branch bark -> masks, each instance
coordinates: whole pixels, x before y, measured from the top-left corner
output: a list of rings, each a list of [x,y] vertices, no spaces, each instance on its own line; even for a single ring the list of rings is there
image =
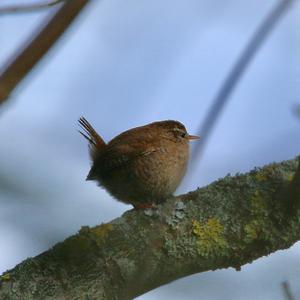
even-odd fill
[[[295,186],[300,186],[300,158],[270,165],[243,175],[227,176],[203,188],[171,199],[154,209],[142,210],[131,210],[111,222],[91,228],[87,226],[81,228],[78,234],[70,237],[37,257],[28,259],[3,275],[0,290],[1,299],[117,299],[130,299],[171,281],[191,274],[222,268],[235,267],[238,271],[242,265],[280,249],[287,249],[300,239],[300,213],[296,202],[300,202],[299,191]],[[293,214],[288,208],[293,206]]]

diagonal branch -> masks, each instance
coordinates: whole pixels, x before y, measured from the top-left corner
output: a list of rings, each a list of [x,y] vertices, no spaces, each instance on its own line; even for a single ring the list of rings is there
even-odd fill
[[[247,68],[267,38],[291,5],[296,0],[280,0],[263,21],[251,38],[243,51],[233,66],[221,87],[218,91],[206,116],[198,131],[201,139],[193,149],[193,153],[194,159],[200,156],[205,145],[210,136],[217,121],[232,93],[241,79]]]
[[[79,13],[90,0],[72,0],[66,2],[37,35],[20,53],[16,54],[10,63],[6,66],[4,70],[0,75],[0,105],[7,100],[10,95],[16,87],[56,42],[59,38],[69,26]]]
[[[0,16],[1,14],[16,13],[20,13],[36,11],[41,9],[48,8],[52,6],[56,5],[66,0],[47,0],[49,1],[44,1],[39,3],[29,4],[19,4],[7,6],[0,7]]]
[[[283,281],[285,282],[281,282],[283,283],[281,284],[284,295],[286,300],[295,300],[295,298],[294,298],[290,288],[290,286],[288,282],[289,281]]]
[[[300,211],[288,216],[279,201],[277,195],[297,177],[300,170],[296,159],[256,169],[244,175],[228,176],[205,187],[181,196],[175,197],[155,209],[128,211],[122,216],[107,224],[103,224],[92,228],[82,227],[79,233],[58,244],[48,251],[34,258],[25,261],[0,277],[2,284],[0,288],[0,299],[22,299],[131,299],[161,285],[190,274],[223,268],[233,267],[237,269],[249,262],[280,249],[287,249],[300,239]],[[284,218],[289,223],[281,223]]]

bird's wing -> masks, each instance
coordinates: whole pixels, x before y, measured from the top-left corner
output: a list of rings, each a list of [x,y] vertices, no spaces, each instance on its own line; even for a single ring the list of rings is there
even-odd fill
[[[147,149],[130,149],[130,151],[124,151],[123,147],[118,148],[111,149],[113,150],[106,152],[104,156],[103,154],[102,160],[104,160],[103,166],[108,172],[108,170],[118,168],[132,161],[138,157],[150,155],[151,153],[155,152],[155,149],[150,147]]]
[[[150,155],[156,151],[156,148],[153,144],[146,140],[133,139],[124,144],[123,141],[115,142],[108,144],[105,150],[101,154],[95,161],[87,178],[88,180],[92,180],[96,178],[100,174],[107,174],[114,170],[121,168],[125,166],[133,161],[137,158],[142,156],[146,156]]]

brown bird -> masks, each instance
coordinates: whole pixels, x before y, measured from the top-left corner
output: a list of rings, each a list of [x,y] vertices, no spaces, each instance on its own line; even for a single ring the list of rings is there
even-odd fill
[[[86,119],[82,117],[79,120],[80,127],[84,130],[79,132],[88,140],[92,166],[86,180],[95,180],[119,201],[132,204],[136,208],[141,208],[152,207],[153,204],[160,203],[173,194],[185,174],[189,156],[189,141],[200,137],[188,134],[184,125],[178,121],[170,120],[151,123],[147,125],[130,129],[118,135],[106,144]]]

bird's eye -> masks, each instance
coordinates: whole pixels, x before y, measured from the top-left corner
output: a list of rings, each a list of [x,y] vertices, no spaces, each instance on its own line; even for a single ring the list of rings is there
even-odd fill
[[[185,138],[187,136],[187,132],[182,130],[183,129],[175,128],[173,130],[175,137],[181,138]]]

